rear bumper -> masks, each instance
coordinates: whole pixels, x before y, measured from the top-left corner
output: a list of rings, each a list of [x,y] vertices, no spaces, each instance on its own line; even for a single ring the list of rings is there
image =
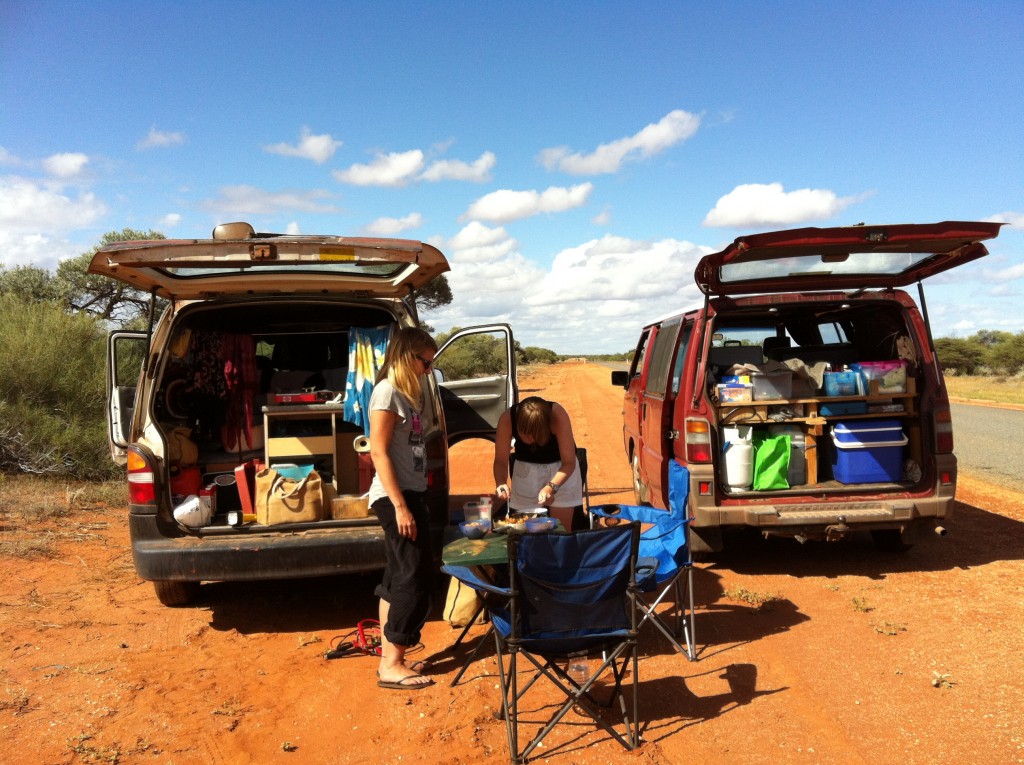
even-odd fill
[[[138,575],[145,580],[200,581],[249,581],[362,573],[383,569],[385,562],[382,528],[375,525],[306,529],[291,531],[276,530],[257,533],[238,533],[196,536],[164,536],[155,515],[128,515],[133,559]],[[439,558],[442,528],[432,529],[432,536]]]
[[[935,485],[929,492],[912,491],[895,484],[848,486],[840,490],[815,487],[798,488],[784,493],[752,492],[743,497],[716,504],[714,497],[700,497],[695,491],[700,480],[707,480],[713,476],[711,469],[691,468],[691,496],[695,530],[704,529],[753,527],[767,534],[833,538],[844,535],[849,530],[899,529],[906,530],[933,524],[952,515],[955,491],[956,462],[951,454],[938,465],[954,479],[950,485]]]

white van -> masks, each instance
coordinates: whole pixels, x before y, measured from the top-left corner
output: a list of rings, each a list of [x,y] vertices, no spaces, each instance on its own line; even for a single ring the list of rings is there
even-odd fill
[[[128,516],[134,565],[141,578],[153,581],[158,599],[168,606],[192,601],[201,581],[274,579],[372,571],[384,567],[383,532],[364,500],[371,476],[366,423],[358,411],[358,373],[348,362],[363,352],[381,357],[389,328],[416,326],[415,292],[449,267],[437,248],[415,241],[256,233],[247,223],[218,225],[211,239],[114,242],[95,253],[88,272],[112,277],[168,303],[145,332],[113,332],[108,346],[109,435],[114,459],[126,465],[131,500]],[[464,438],[493,438],[498,416],[518,399],[512,328],[498,324],[459,331],[440,348],[427,389],[425,427],[432,534],[438,552],[448,516],[449,477],[446,447]],[[265,526],[253,520],[238,485],[254,462],[316,470],[325,485],[323,516],[307,522]],[[176,522],[174,510],[190,499],[211,503],[212,518],[198,526]],[[487,370],[467,368],[465,343],[493,345]]]
[[[948,398],[927,319],[922,279],[988,254],[982,241],[997,236],[1002,223],[946,222],[934,224],[801,229],[744,236],[699,262],[694,277],[705,297],[702,305],[656,320],[642,329],[629,371],[613,372],[611,382],[624,388],[624,448],[632,469],[636,501],[666,509],[668,462],[675,459],[690,470],[689,507],[694,550],[709,551],[723,547],[723,530],[745,528],[797,539],[843,539],[856,530],[868,530],[883,549],[905,549],[917,531],[941,528],[953,507],[957,470]],[[919,306],[901,287],[918,283]]]

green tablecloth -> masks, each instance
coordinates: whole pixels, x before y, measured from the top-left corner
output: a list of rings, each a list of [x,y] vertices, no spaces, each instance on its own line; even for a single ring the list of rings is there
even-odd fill
[[[445,544],[442,551],[442,561],[446,565],[464,566],[468,567],[507,564],[507,533],[525,533],[520,531],[500,533],[490,533],[477,540],[472,540],[463,536],[457,526],[446,527],[444,538]],[[560,523],[554,533],[566,533]]]

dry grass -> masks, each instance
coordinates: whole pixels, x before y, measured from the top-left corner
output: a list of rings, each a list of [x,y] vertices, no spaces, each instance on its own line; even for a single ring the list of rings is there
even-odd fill
[[[127,486],[123,480],[102,482],[72,482],[29,476],[0,475],[0,556],[28,559],[53,557],[56,553],[57,542],[62,539],[78,539],[91,534],[92,528],[75,523],[75,515],[87,511],[93,513],[127,507]]]
[[[946,383],[948,394],[953,398],[977,400],[1008,404],[1024,405],[1024,376],[946,376]]]

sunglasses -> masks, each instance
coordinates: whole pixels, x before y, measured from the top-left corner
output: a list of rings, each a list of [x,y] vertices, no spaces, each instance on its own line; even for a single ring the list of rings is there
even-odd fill
[[[433,365],[433,360],[427,359],[417,355],[416,358],[423,364],[426,369],[428,369]]]

